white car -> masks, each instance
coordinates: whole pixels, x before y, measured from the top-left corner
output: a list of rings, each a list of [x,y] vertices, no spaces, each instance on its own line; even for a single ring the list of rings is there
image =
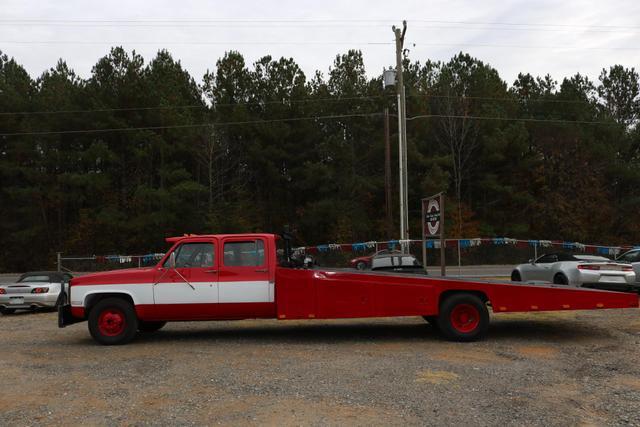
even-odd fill
[[[640,282],[640,249],[633,249],[619,256],[615,261],[632,264],[633,268],[636,275],[636,282]]]
[[[23,274],[16,283],[6,284],[0,284],[0,312],[3,314],[10,314],[19,309],[55,308],[64,301],[64,297],[63,292],[64,286],[72,277],[69,273],[55,272],[45,272],[31,272]]]
[[[613,261],[601,256],[587,255],[574,255],[562,253],[544,254],[539,258],[517,266],[513,271],[511,277],[511,281],[540,282],[551,282],[555,284],[577,286],[592,288],[623,291],[634,291],[638,289],[638,283],[636,283],[636,275],[631,264]]]

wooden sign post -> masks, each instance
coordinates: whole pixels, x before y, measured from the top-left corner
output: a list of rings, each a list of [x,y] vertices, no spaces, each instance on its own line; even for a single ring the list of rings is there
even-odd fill
[[[444,224],[444,193],[442,192],[433,196],[422,199],[422,239],[423,265],[426,271],[426,241],[431,239],[440,238],[441,275],[446,276],[445,249]]]

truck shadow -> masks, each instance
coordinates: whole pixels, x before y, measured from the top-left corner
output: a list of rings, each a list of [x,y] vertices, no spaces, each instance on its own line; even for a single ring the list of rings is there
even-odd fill
[[[552,343],[563,343],[572,342],[595,341],[614,338],[608,330],[598,327],[595,323],[591,324],[588,323],[569,320],[501,320],[492,322],[490,328],[487,340],[502,341],[529,341],[533,340]]]
[[[301,343],[314,344],[350,342],[401,342],[410,343],[415,342],[444,341],[437,329],[426,323],[359,323],[355,324],[345,323],[297,324],[287,326],[287,323],[245,326],[240,322],[236,325],[218,325],[212,323],[187,329],[181,328],[172,329],[172,324],[168,324],[163,330],[149,334],[139,334],[136,342],[203,341],[211,341],[229,343],[253,342],[257,343],[284,344]],[[492,323],[486,341],[536,341],[553,343],[590,341],[612,337],[606,330],[587,325],[571,322],[519,320]]]

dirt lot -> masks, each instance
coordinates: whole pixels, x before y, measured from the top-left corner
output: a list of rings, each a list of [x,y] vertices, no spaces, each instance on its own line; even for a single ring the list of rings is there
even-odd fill
[[[84,323],[57,330],[55,313],[0,315],[0,367],[3,373],[0,395],[0,425],[232,425],[468,425],[640,425],[640,311],[632,310],[493,316],[489,339],[482,342],[466,344],[444,342],[421,318],[320,321],[260,321],[175,323],[122,347],[101,347],[92,341]]]

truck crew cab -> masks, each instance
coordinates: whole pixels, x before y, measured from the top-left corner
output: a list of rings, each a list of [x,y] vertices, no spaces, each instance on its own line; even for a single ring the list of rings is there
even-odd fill
[[[638,294],[574,288],[558,285],[537,285],[507,282],[433,278],[393,272],[365,272],[318,268],[310,269],[295,265],[291,258],[288,241],[273,234],[228,234],[224,235],[189,235],[166,239],[173,246],[156,266],[97,273],[73,278],[66,289],[67,302],[59,307],[59,327],[87,320],[90,335],[98,342],[107,345],[130,343],[139,331],[150,332],[158,330],[171,321],[222,320],[255,318],[288,319],[324,319],[402,316],[421,316],[436,326],[448,340],[471,341],[485,336],[489,326],[489,307],[495,313],[505,312],[620,308],[639,307]]]

